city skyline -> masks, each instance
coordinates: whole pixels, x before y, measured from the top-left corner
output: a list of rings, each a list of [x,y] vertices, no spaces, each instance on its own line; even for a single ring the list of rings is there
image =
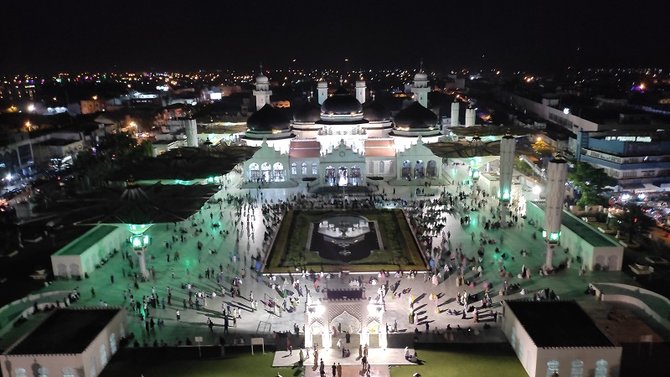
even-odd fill
[[[0,28],[6,42],[0,61],[0,73],[46,73],[66,71],[241,69],[262,63],[268,68],[290,68],[311,69],[317,67],[354,70],[362,68],[417,67],[422,58],[427,69],[442,70],[462,68],[551,71],[562,71],[568,67],[661,66],[667,61],[670,53],[661,47],[668,44],[670,36],[662,30],[662,9],[652,2],[637,3],[633,6],[600,2],[579,3],[571,1],[555,6],[524,1],[511,4],[480,4],[428,1],[419,3],[343,2],[322,4],[304,1],[260,4],[244,3],[209,4],[201,7],[185,6],[175,1],[133,3],[118,1],[114,7],[92,3],[85,9],[76,4],[6,4],[5,11],[12,16]]]

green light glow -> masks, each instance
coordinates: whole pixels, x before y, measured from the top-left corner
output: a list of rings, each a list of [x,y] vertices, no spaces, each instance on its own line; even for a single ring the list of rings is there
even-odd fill
[[[152,224],[129,224],[128,227],[130,232],[134,235],[139,235],[144,233],[150,228]]]

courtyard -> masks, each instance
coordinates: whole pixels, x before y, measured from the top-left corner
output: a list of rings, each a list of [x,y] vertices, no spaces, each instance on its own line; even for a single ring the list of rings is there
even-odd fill
[[[345,270],[355,272],[376,272],[382,270],[425,270],[426,266],[404,214],[401,210],[385,210],[363,209],[354,211],[305,210],[294,210],[287,213],[279,229],[269,255],[265,271],[274,273],[299,271],[303,268],[315,271],[335,272]],[[349,223],[343,225],[344,220]]]

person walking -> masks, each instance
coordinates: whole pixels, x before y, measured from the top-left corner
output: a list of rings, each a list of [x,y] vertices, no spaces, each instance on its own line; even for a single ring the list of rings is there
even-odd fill
[[[180,321],[180,312],[178,309],[176,312],[176,317],[177,321]]]
[[[335,363],[333,363],[331,370],[332,368],[332,377],[336,377],[337,373],[337,367]]]
[[[338,363],[337,366],[337,377],[342,377],[342,367],[340,363]]]

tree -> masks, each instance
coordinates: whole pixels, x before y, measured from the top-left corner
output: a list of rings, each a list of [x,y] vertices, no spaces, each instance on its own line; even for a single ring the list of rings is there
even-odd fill
[[[550,156],[553,154],[554,150],[551,145],[550,145],[546,142],[540,137],[538,137],[536,142],[532,144],[532,147],[535,152],[542,156]]]
[[[568,172],[568,179],[577,190],[580,196],[577,203],[579,206],[596,205],[607,205],[607,198],[602,195],[605,192],[610,190],[605,187],[616,185],[616,180],[605,173],[603,169],[598,169],[587,163],[579,162],[574,162],[574,168]]]
[[[633,239],[633,235],[637,234],[638,236],[647,232],[654,224],[653,220],[645,214],[643,210],[635,203],[629,203],[625,205],[622,213],[619,218],[620,222],[620,226],[628,235],[628,242],[630,243]]]

